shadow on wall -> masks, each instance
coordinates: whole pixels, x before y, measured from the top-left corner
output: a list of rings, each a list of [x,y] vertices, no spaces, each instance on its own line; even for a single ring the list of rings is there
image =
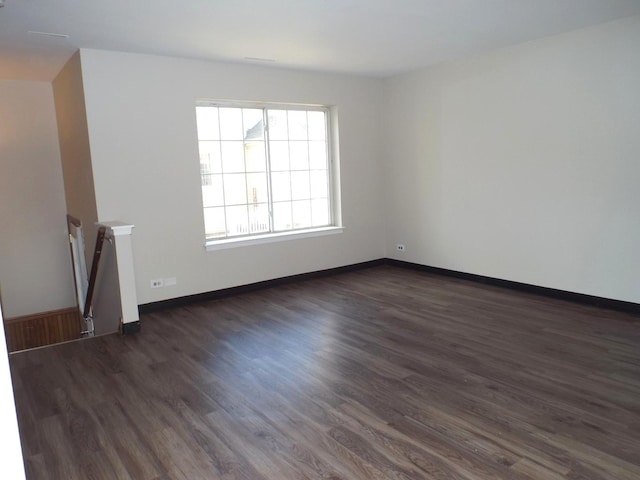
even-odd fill
[[[103,246],[95,286],[95,293],[92,306],[95,332],[95,335],[101,335],[119,332],[121,313],[121,299],[118,272],[116,260],[115,241],[113,237],[107,234]]]

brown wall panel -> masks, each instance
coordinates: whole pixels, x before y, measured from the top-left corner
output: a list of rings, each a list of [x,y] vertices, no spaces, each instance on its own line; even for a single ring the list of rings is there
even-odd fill
[[[82,322],[78,311],[76,307],[19,317],[5,320],[5,331],[8,349],[10,352],[28,349],[81,338]]]

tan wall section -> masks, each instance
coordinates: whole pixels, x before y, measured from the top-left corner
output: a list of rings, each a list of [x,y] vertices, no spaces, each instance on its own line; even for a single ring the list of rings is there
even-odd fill
[[[75,305],[74,290],[67,234],[64,190],[58,143],[53,95],[50,83],[0,80],[0,279],[6,318],[69,307]]]
[[[53,81],[53,86],[59,138],[59,144],[64,180],[64,189],[66,200],[67,212],[81,221],[84,229],[86,252],[85,256],[88,268],[90,268],[97,229],[94,225],[98,222],[94,186],[94,180],[88,134],[80,55],[78,51],[67,63]]]

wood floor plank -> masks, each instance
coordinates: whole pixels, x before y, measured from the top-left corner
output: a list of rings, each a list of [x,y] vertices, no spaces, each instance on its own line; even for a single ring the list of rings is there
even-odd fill
[[[193,480],[434,480],[561,480],[627,480],[640,478],[640,319],[635,316],[391,266],[380,266],[276,287],[142,315],[143,333],[133,336],[110,335],[11,355],[10,362],[28,480],[119,479],[152,480],[186,479]]]

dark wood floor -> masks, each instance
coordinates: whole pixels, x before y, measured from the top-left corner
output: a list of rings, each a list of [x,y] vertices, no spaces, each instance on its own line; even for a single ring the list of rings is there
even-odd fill
[[[11,362],[28,479],[218,479],[277,480],[300,479],[606,479],[640,479],[640,324],[637,317],[388,266],[382,266],[145,315],[141,334],[127,337],[112,335],[11,355]]]

